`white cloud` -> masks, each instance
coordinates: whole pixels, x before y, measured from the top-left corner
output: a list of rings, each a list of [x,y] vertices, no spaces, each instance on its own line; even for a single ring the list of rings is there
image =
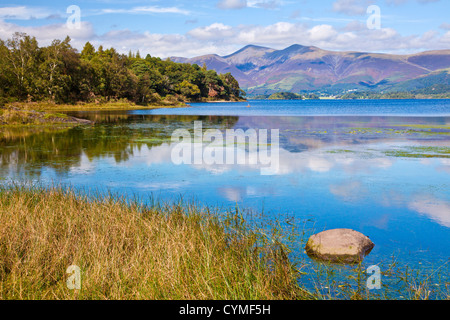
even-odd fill
[[[23,32],[29,35],[36,37],[40,46],[48,45],[55,39],[63,39],[67,36],[71,37],[73,46],[79,48],[83,46],[85,42],[90,41],[96,37],[92,24],[88,22],[82,21],[80,29],[70,29],[65,23],[59,24],[54,24],[35,27],[25,26],[20,26],[0,20],[0,39],[7,39],[11,37],[14,32]]]
[[[240,26],[236,37],[233,41],[242,44],[250,44],[248,43],[271,46],[286,46],[295,43],[302,42],[302,38],[307,31],[306,27],[300,24],[296,24],[285,22],[280,22],[266,26]]]
[[[50,16],[51,12],[45,9],[41,8],[34,8],[23,6],[16,6],[14,7],[0,7],[0,19],[13,19],[20,20],[41,19],[46,18]]]
[[[90,161],[87,155],[83,152],[81,156],[80,160],[78,164],[70,168],[70,173],[74,175],[84,175],[93,174],[96,168],[96,164],[92,161]]]
[[[243,199],[243,195],[245,192],[246,191],[241,188],[231,187],[224,187],[218,189],[218,192],[229,201],[235,202],[239,202]]]
[[[352,23],[341,29],[337,29],[327,23],[310,27],[306,24],[285,22],[279,22],[268,26],[250,25],[228,26],[221,23],[216,23],[209,26],[194,29],[188,32],[188,36],[194,38],[191,40],[208,41],[209,45],[214,45],[220,48],[226,43],[228,47],[240,48],[248,43],[281,49],[295,43],[305,45],[311,45],[330,50],[371,51],[375,52],[406,53],[412,53],[424,50],[448,49],[450,38],[450,31],[443,35],[436,31],[430,30],[418,35],[403,36],[391,28],[383,28],[376,30],[369,30],[357,22]],[[224,50],[208,52],[222,54]],[[230,54],[233,50],[224,53]]]
[[[342,199],[345,201],[352,201],[362,200],[364,196],[364,193],[366,193],[366,189],[363,187],[359,181],[350,181],[337,185],[330,185],[329,189],[331,193],[337,197]]]
[[[248,7],[249,8],[277,9],[279,6],[283,4],[283,1],[279,0],[222,0],[218,2],[217,7],[221,9],[240,9]]]
[[[315,41],[321,41],[328,40],[332,39],[336,37],[338,33],[331,25],[318,25],[313,27],[313,28],[309,30],[309,36],[310,40]]]
[[[185,15],[189,15],[190,11],[185,10],[175,7],[169,7],[147,6],[142,6],[140,7],[134,7],[130,9],[105,9],[101,10],[101,13],[106,14],[124,13],[125,14],[144,14],[165,13],[180,14]]]
[[[229,54],[249,44],[260,45],[277,49],[282,49],[292,44],[313,45],[327,50],[402,53],[412,53],[424,50],[448,49],[450,45],[450,30],[443,32],[429,30],[421,34],[404,36],[391,28],[384,28],[377,30],[369,30],[361,21],[353,21],[339,29],[327,23],[316,25],[297,22],[295,23],[282,21],[268,25],[241,25],[233,26],[218,22],[192,29],[183,34],[162,34],[147,32],[135,32],[127,29],[115,30],[102,34],[97,34],[91,23],[84,20],[80,29],[69,29],[64,23],[39,26],[21,26],[0,19],[0,39],[8,39],[16,31],[23,32],[35,36],[41,45],[47,45],[54,39],[64,39],[68,34],[73,40],[72,45],[81,50],[87,40],[97,46],[114,47],[120,52],[126,53],[130,50],[164,58],[172,56],[190,57],[214,53],[221,55]],[[143,7],[128,9],[127,12],[145,12]],[[29,16],[29,12],[25,9],[20,13],[23,18]],[[182,13],[177,10],[170,10],[166,8],[165,12]],[[144,7],[151,11],[156,7]]]
[[[343,27],[342,30],[349,31],[353,31],[357,32],[362,31],[367,29],[367,24],[358,20],[353,20],[349,22],[348,23],[348,24]]]
[[[159,34],[147,32],[141,33],[135,32],[128,30],[114,30],[95,38],[91,43],[97,46],[101,44],[105,47],[115,47],[119,52],[126,53],[130,50],[135,51],[139,50],[143,54],[150,54],[154,56],[165,58],[171,56],[191,56],[212,53],[220,51],[219,47],[213,44],[208,44],[198,40],[193,40],[189,37],[185,35],[175,34]]]
[[[232,37],[235,33],[232,27],[231,26],[227,26],[221,23],[215,23],[208,26],[194,29],[188,32],[188,35],[201,40],[207,40]]]
[[[370,4],[374,1],[364,0],[336,0],[333,4],[333,11],[350,15],[364,15],[367,13],[367,9]]]
[[[311,156],[313,157],[308,158],[307,166],[311,171],[320,172],[322,172],[321,173],[330,171],[333,166],[334,166],[333,162],[330,161],[324,158]]]
[[[439,39],[439,43],[440,42],[447,46],[450,46],[450,31],[447,31],[442,38]]]
[[[277,0],[248,0],[247,3],[248,3],[248,7],[255,8],[273,9],[278,8],[281,3]]]
[[[247,1],[245,0],[222,0],[218,2],[217,7],[221,9],[241,9],[247,7]]]
[[[409,208],[420,213],[428,216],[440,224],[446,227],[450,227],[450,203],[443,200],[438,199],[432,196],[424,197],[426,196],[422,196],[416,198],[409,203]]]

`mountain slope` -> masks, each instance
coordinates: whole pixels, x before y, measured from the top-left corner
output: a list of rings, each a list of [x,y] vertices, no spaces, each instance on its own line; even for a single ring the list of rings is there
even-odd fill
[[[450,50],[430,51],[408,55],[398,55],[362,52],[344,52],[328,51],[312,46],[304,46],[296,44],[282,50],[277,50],[269,48],[251,45],[245,47],[228,56],[208,55],[188,59],[175,57],[170,59],[176,62],[183,62],[201,65],[205,64],[209,69],[213,69],[220,73],[230,72],[239,82],[242,88],[250,94],[268,94],[281,91],[297,92],[304,91],[317,91],[340,92],[348,90],[383,90],[395,87],[401,83],[426,76],[438,70],[450,67]]]

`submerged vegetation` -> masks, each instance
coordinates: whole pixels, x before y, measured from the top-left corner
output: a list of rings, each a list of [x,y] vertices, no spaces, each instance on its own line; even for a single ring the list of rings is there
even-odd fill
[[[396,157],[419,158],[450,158],[450,147],[444,147],[428,146],[416,147],[410,146],[399,150],[389,150],[385,151],[385,155],[390,156]]]
[[[39,47],[36,38],[22,33],[16,33],[9,39],[0,41],[0,106],[7,103],[16,102],[48,101],[60,104],[94,103],[99,104],[122,100],[141,105],[175,105],[190,101],[207,101],[222,100],[233,101],[242,100],[244,94],[235,78],[230,73],[220,74],[203,66],[176,63],[169,60],[163,60],[148,55],[143,59],[139,53],[120,54],[113,48],[105,49],[101,46],[96,49],[88,41],[80,54],[71,45],[69,36],[64,40],[55,40],[48,47]]]

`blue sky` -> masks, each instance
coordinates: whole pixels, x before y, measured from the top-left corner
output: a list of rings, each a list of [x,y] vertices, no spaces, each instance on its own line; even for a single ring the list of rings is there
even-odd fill
[[[411,53],[427,50],[450,49],[450,0],[444,0],[291,0],[177,0],[161,1],[157,0],[143,1],[137,0],[57,1],[0,1],[0,39],[7,39],[15,30],[36,36],[41,45],[46,45],[56,38],[61,39],[68,35],[72,38],[72,44],[80,50],[87,40],[97,46],[114,47],[124,54],[130,50],[161,57],[178,56],[189,57],[212,53],[223,55],[229,54],[248,44],[253,44],[282,49],[293,44],[312,45],[328,50],[385,52],[394,53]],[[366,9],[371,5],[379,6],[381,13],[381,28],[369,29],[366,23],[370,15]],[[67,21],[70,15],[66,9],[73,4],[80,8],[80,28],[69,28]]]

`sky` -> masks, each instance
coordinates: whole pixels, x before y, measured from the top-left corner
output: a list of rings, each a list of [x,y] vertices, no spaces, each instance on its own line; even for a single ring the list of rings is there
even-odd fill
[[[15,32],[23,32],[36,37],[41,46],[49,45],[53,39],[63,39],[69,35],[75,48],[81,50],[87,41],[97,47],[102,44],[104,48],[114,47],[121,53],[140,51],[141,56],[149,55],[164,58],[173,56],[192,57],[207,54],[228,55],[249,44],[282,49],[294,44],[317,47],[328,50],[377,52],[403,54],[431,50],[450,49],[450,0],[256,0],[148,0],[108,0],[86,1],[82,0],[58,1],[40,0],[16,1],[0,0],[0,39],[7,40]]]

